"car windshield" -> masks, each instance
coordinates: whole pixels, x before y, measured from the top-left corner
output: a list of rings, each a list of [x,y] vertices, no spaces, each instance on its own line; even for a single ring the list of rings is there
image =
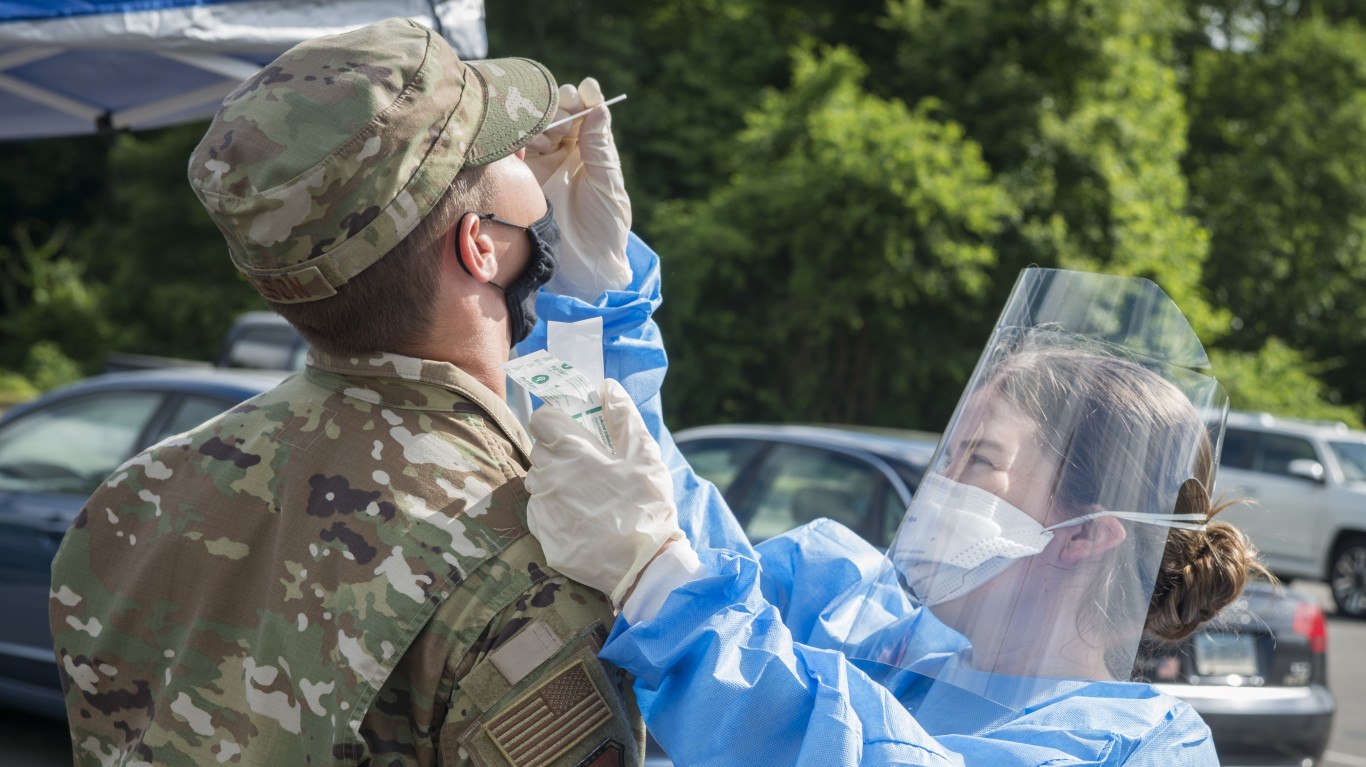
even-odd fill
[[[1329,444],[1335,455],[1341,467],[1346,481],[1361,482],[1366,481],[1366,443],[1350,442],[1330,442]]]

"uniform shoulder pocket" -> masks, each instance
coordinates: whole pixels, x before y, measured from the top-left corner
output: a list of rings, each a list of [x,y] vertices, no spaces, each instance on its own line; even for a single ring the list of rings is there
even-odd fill
[[[471,763],[480,767],[614,767],[643,763],[643,733],[628,685],[598,659],[602,629],[598,626],[570,637],[553,621],[538,617],[472,668],[460,684],[461,691],[482,713],[474,722],[443,726],[441,744],[443,764]]]

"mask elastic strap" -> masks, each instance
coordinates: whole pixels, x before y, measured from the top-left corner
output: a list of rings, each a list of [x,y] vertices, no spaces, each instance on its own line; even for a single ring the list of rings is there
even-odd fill
[[[1126,511],[1101,511],[1075,518],[1046,528],[1049,531],[1079,525],[1097,518],[1109,516],[1124,520],[1200,532],[1206,531],[1207,515],[1198,513],[1164,515]]]
[[[459,220],[463,221],[465,216],[473,214],[481,221],[490,221],[525,230],[530,231],[530,229],[500,218],[493,214],[487,213],[479,213],[467,211],[461,215]],[[457,242],[457,262],[467,275],[473,276],[471,271],[465,263],[464,254],[459,248],[459,244]],[[508,290],[491,279],[487,282],[505,293]]]

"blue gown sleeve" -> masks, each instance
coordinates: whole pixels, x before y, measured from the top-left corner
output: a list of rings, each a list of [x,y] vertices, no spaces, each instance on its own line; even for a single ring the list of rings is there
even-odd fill
[[[632,232],[626,251],[632,271],[631,283],[620,291],[605,291],[594,304],[541,290],[536,303],[538,322],[532,334],[516,347],[519,356],[547,348],[547,321],[574,322],[594,317],[603,318],[604,374],[620,382],[631,395],[652,435],[659,443],[663,459],[672,472],[680,526],[696,548],[726,549],[752,555],[754,550],[719,491],[711,483],[697,476],[676,446],[664,421],[660,391],[668,365],[661,334],[652,316],[661,303],[659,257]]]
[[[753,559],[730,552],[711,550],[700,553],[709,576],[676,589],[657,618],[631,627],[619,619],[600,656],[637,675],[635,690],[648,727],[679,767],[749,764],[836,767],[843,765],[964,765],[962,758],[945,750],[917,723],[891,693],[844,660],[840,653],[795,643],[778,610],[764,598],[759,585],[759,565]]]
[[[630,625],[619,619],[600,656],[636,675],[635,691],[649,729],[679,767],[744,764],[809,766],[966,765],[973,767],[1151,767],[1168,764],[1215,767],[1219,764],[1206,726],[1188,706],[1145,685],[1113,682],[1067,685],[1065,693],[1043,698],[1023,710],[1012,710],[946,685],[883,685],[837,652],[801,641],[803,630],[821,642],[825,614],[815,606],[859,577],[867,560],[852,532],[824,520],[758,546],[759,561],[723,550],[701,552],[708,576],[675,589],[653,620]],[[787,604],[785,616],[773,602]]]

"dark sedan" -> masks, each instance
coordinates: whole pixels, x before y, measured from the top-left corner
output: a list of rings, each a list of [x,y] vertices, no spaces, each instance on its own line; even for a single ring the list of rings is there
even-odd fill
[[[1318,765],[1329,741],[1336,703],[1327,686],[1327,634],[1322,607],[1302,595],[1258,581],[1251,584],[1237,600],[1189,640],[1177,646],[1152,645],[1141,651],[1135,674],[1191,704],[1211,728],[1222,763],[1227,767],[1238,765]]]
[[[696,472],[716,484],[752,541],[759,542],[822,516],[836,519],[882,549],[889,545],[937,444],[937,433],[790,425],[773,426],[704,426],[679,432],[674,439]]]
[[[1258,582],[1199,632],[1180,645],[1144,644],[1136,664],[1135,675],[1188,702],[1209,725],[1224,765],[1310,765],[1319,763],[1329,739],[1336,704],[1327,686],[1327,638],[1321,606],[1299,594]],[[681,430],[674,439],[695,470],[718,486],[749,536],[757,542],[822,516],[838,520],[881,548],[887,547],[931,458],[939,435],[931,433],[842,427],[730,425]]]
[[[0,703],[59,717],[65,716],[48,627],[50,565],[61,538],[93,489],[118,466],[144,448],[168,436],[182,432],[277,384],[289,373],[183,368],[110,374],[87,379],[10,410],[0,417],[0,616]]]

